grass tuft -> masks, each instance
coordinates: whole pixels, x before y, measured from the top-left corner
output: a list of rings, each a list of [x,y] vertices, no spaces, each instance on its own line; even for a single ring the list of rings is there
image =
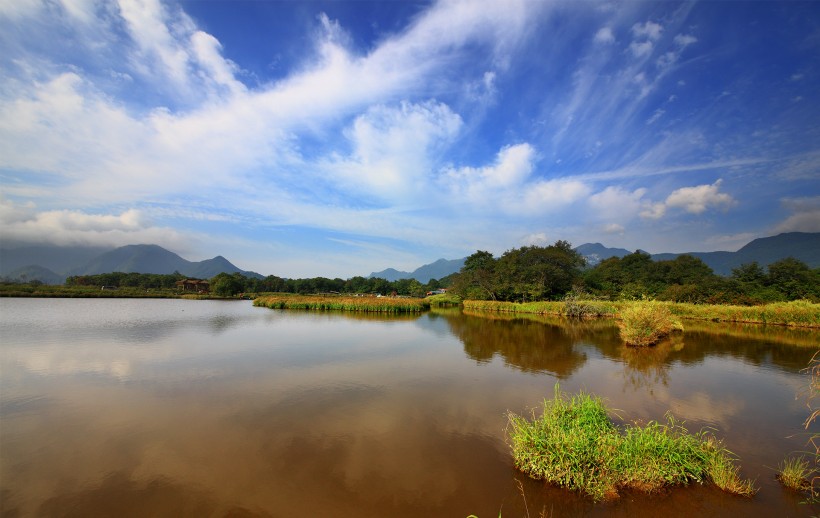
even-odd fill
[[[422,299],[383,297],[360,297],[326,296],[276,295],[259,297],[254,300],[254,305],[274,309],[285,309],[327,311],[350,311],[384,313],[417,313],[430,309],[429,301]]]
[[[780,464],[778,473],[776,477],[784,486],[797,491],[806,491],[812,488],[808,478],[812,475],[812,470],[810,467],[809,461],[802,457],[795,458],[787,458]]]
[[[653,301],[637,301],[627,306],[620,314],[619,323],[621,337],[628,345],[647,346],[655,344],[676,330],[682,330],[683,326],[677,318],[673,316],[667,305]]]
[[[561,393],[556,384],[554,400],[545,400],[542,416],[530,419],[508,412],[508,429],[515,466],[526,474],[572,490],[583,492],[597,501],[617,498],[621,489],[633,489],[650,492],[672,485],[683,485],[693,482],[711,482],[723,490],[740,495],[750,496],[756,491],[751,482],[740,478],[731,453],[713,436],[705,432],[691,434],[669,415],[665,424],[653,421],[644,426],[628,426],[621,432],[609,418],[607,409],[601,399],[583,392],[571,396]]]

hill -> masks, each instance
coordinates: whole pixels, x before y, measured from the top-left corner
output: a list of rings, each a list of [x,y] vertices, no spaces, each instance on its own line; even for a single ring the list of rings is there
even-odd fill
[[[761,267],[765,267],[772,263],[788,257],[792,257],[805,263],[811,268],[820,267],[820,233],[809,233],[791,232],[769,237],[755,239],[735,252],[718,251],[714,252],[693,252],[686,254],[674,254],[668,253],[652,255],[653,260],[670,260],[682,255],[690,255],[701,259],[718,275],[727,276],[731,275],[733,269],[743,264],[747,264],[756,261]]]
[[[377,272],[371,273],[367,278],[382,278],[392,282],[397,280],[414,278],[420,282],[425,284],[432,279],[440,279],[460,270],[463,265],[466,258],[451,260],[444,259],[442,258],[418,268],[412,272],[406,272],[400,271],[390,268]]]
[[[170,274],[177,272],[189,277],[202,278],[210,278],[222,272],[231,273],[238,272],[249,277],[263,278],[260,274],[240,269],[221,256],[198,262],[189,261],[157,245],[129,245],[113,249],[82,249],[78,247],[54,247],[44,246],[19,249],[8,249],[3,251],[2,276],[11,280],[36,279],[48,284],[61,284],[67,276],[78,275],[90,275],[115,272],[162,274]],[[26,260],[27,264],[21,265]]]

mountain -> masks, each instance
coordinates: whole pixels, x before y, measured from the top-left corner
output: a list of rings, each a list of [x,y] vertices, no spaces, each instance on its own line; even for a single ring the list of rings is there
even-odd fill
[[[620,248],[608,248],[599,243],[586,243],[575,248],[574,250],[583,256],[587,261],[587,266],[594,266],[602,261],[611,257],[623,257],[632,253],[631,251]]]
[[[93,247],[71,246],[37,245],[13,248],[5,246],[0,246],[0,276],[8,276],[16,270],[34,265],[47,269],[56,274],[64,275],[71,270],[79,267],[103,253],[110,251],[113,247]]]
[[[263,278],[260,274],[240,269],[221,256],[198,262],[189,261],[157,245],[130,245],[112,249],[42,246],[17,249],[0,249],[2,261],[0,271],[0,276],[14,280],[35,279],[48,284],[61,284],[67,276],[78,275],[90,275],[114,272],[164,274],[170,274],[177,271],[186,276],[198,278],[210,278],[222,272],[231,273],[238,272],[248,277]]]
[[[718,251],[714,252],[694,252],[686,254],[702,259],[717,275],[730,276],[733,269],[741,265],[756,261],[761,267],[765,267],[774,262],[790,257],[800,260],[812,268],[820,267],[820,233],[811,233],[791,232],[769,237],[755,239],[735,252]],[[652,260],[670,260],[684,254],[677,254],[665,253],[652,255]]]
[[[733,268],[756,261],[762,268],[787,257],[793,257],[805,263],[811,268],[820,268],[820,233],[809,233],[791,232],[770,237],[754,239],[736,252],[720,251],[713,252],[661,253],[650,255],[654,261],[672,260],[681,255],[689,255],[702,259],[717,275],[730,276]],[[454,260],[441,259],[421,267],[412,272],[404,272],[389,268],[380,272],[371,273],[369,277],[379,277],[391,281],[409,278],[414,278],[423,283],[428,282],[431,278],[438,279],[459,271],[464,264],[465,258]],[[587,264],[591,267],[610,257],[623,257],[634,252],[621,248],[609,248],[599,243],[585,243],[573,249],[587,259]]]
[[[367,278],[381,278],[393,282],[402,279],[411,278],[411,273],[409,272],[399,271],[393,268],[388,268],[379,272],[372,272]]]
[[[18,268],[2,276],[2,280],[13,282],[20,282],[25,283],[36,279],[44,284],[60,284],[64,282],[65,277],[46,268],[36,265],[30,265],[24,267]]]
[[[170,274],[177,271],[186,276],[198,278],[209,278],[223,272],[230,273],[238,272],[246,276],[262,278],[258,273],[245,271],[240,269],[221,256],[198,262],[191,262],[157,245],[127,245],[102,254],[87,263],[81,267],[71,271],[69,275],[91,275],[112,272],[166,274]]]
[[[432,279],[440,279],[460,270],[464,263],[466,258],[451,260],[441,258],[434,262],[422,266],[411,272],[405,272],[396,270],[392,268],[388,268],[379,272],[373,272],[367,277],[372,278],[382,278],[392,282],[397,280],[414,278],[420,282],[425,284]]]

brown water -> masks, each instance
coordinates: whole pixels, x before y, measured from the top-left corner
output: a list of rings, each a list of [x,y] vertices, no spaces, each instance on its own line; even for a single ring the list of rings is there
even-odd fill
[[[250,302],[184,301],[180,300],[0,299],[0,505],[3,516],[244,516],[466,517],[571,516],[811,516],[820,510],[800,503],[801,497],[779,487],[773,470],[789,453],[807,448],[802,423],[807,415],[804,369],[818,344],[816,332],[772,328],[691,324],[683,338],[641,353],[621,347],[611,321],[566,324],[554,319],[485,318],[450,310],[406,319],[277,311],[252,307]],[[751,499],[730,496],[708,486],[694,486],[651,495],[630,492],[617,501],[601,504],[527,478],[513,469],[505,437],[506,411],[525,412],[551,397],[556,381],[564,391],[587,390],[605,397],[625,420],[662,419],[669,410],[692,430],[711,427],[740,458],[743,476],[756,479],[760,492]]]

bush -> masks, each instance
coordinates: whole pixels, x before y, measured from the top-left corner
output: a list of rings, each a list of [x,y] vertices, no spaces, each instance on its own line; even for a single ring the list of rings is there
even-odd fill
[[[653,301],[637,301],[626,306],[619,315],[620,319],[619,324],[621,337],[628,345],[647,346],[655,344],[675,330],[683,330],[682,324],[674,317],[667,305]]]

